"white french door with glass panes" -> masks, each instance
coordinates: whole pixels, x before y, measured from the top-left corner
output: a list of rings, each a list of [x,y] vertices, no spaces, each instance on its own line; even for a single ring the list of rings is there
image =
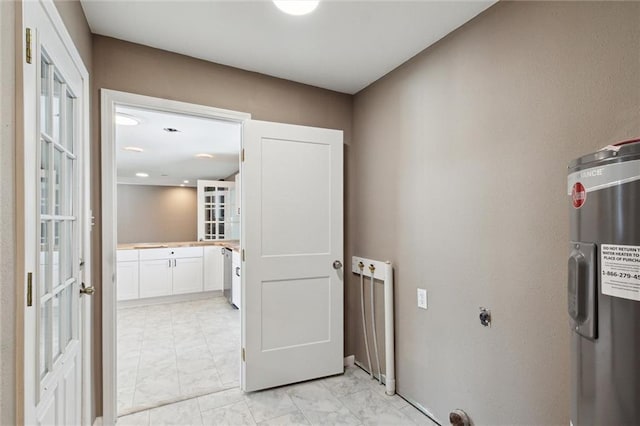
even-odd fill
[[[61,22],[53,4],[48,1],[23,2],[25,33],[31,52],[25,49],[24,78],[24,151],[25,269],[27,276],[24,328],[25,345],[24,362],[24,424],[75,425],[83,423],[81,415],[83,376],[83,353],[81,319],[81,283],[85,277],[80,258],[89,258],[82,243],[87,235],[85,208],[86,195],[82,190],[86,136],[84,132],[87,72],[83,65],[79,66],[71,53],[60,28]]]

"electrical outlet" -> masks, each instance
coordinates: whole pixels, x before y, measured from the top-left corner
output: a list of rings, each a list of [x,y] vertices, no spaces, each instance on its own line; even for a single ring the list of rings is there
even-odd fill
[[[418,307],[426,310],[427,308],[427,293],[426,289],[417,288],[417,303]]]

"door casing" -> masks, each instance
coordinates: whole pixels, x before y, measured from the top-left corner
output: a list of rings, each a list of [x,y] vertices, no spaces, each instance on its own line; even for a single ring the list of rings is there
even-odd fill
[[[117,418],[117,370],[116,359],[117,349],[116,310],[117,304],[116,289],[117,208],[116,187],[117,173],[115,129],[115,106],[124,106],[141,108],[236,122],[241,124],[251,118],[251,114],[201,105],[106,89],[101,89],[101,163],[102,167],[101,180],[102,202],[102,349],[103,395],[103,425],[107,426],[114,425]]]

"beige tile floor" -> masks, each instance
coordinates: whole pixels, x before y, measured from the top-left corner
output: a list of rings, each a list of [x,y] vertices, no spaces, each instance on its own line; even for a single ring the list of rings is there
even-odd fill
[[[385,395],[384,388],[358,367],[347,368],[345,374],[264,391],[244,394],[238,387],[239,371],[239,311],[231,308],[222,297],[199,301],[118,310],[118,359],[124,367],[119,372],[119,414],[136,413],[120,416],[118,426],[193,425],[390,425],[437,425],[397,395],[390,397]],[[146,406],[155,408],[138,411]]]
[[[120,415],[170,402],[239,386],[240,320],[239,311],[231,307],[222,296],[203,300],[140,307],[118,308],[118,411]]]

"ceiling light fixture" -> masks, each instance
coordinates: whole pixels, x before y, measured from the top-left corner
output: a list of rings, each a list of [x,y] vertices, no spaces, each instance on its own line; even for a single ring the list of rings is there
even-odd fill
[[[136,176],[139,177],[148,177],[149,175],[148,173],[140,172],[136,173]]]
[[[180,187],[185,187],[185,184],[180,184]]]
[[[319,0],[273,0],[274,4],[282,11],[288,14],[297,16],[304,15],[310,13],[316,9],[319,3]]]
[[[214,157],[212,154],[202,153],[200,153],[195,155],[196,158],[205,159],[210,159]]]
[[[184,180],[183,182],[184,184],[188,184],[189,182],[189,180]]]
[[[145,150],[139,147],[131,146],[126,146],[128,147],[124,147],[123,150],[132,152],[136,152],[139,153],[144,151]]]
[[[137,125],[141,122],[138,119],[130,115],[121,113],[116,113],[115,117],[115,121],[117,125],[133,126]]]

